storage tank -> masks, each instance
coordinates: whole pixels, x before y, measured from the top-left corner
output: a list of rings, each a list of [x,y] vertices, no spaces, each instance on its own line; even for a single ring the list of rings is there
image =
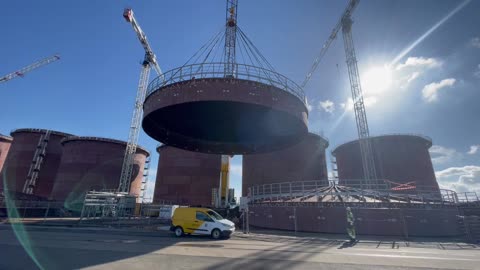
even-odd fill
[[[432,145],[432,140],[426,136],[403,134],[394,134],[371,137],[370,139],[374,154],[374,161],[377,175],[377,179],[386,180],[389,185],[389,189],[394,192],[407,192],[423,190],[428,191],[439,191],[430,155],[428,150]],[[339,182],[340,185],[352,186],[355,179],[363,179],[363,171],[359,141],[355,140],[338,146],[333,152],[337,162]]]
[[[156,203],[168,202],[181,205],[193,205],[212,206],[212,189],[219,187],[221,164],[221,155],[215,154],[208,154],[188,151],[166,145],[162,145],[157,148],[159,155],[158,169],[156,179],[153,202]]]
[[[46,198],[50,196],[62,153],[62,147],[60,141],[71,134],[55,131],[50,131],[48,138],[41,137],[46,135],[48,130],[42,129],[18,129],[10,133],[13,138],[13,140],[6,160],[2,170],[2,176],[4,176],[8,187],[0,186],[2,188],[17,192],[22,192],[28,174],[34,160],[34,156],[37,149],[42,150],[42,147],[45,147],[42,163],[36,160],[39,165],[38,177],[33,188],[32,194],[38,196]]]
[[[66,138],[62,141],[63,149],[63,153],[53,189],[52,196],[55,200],[63,201],[66,208],[73,211],[80,211],[83,203],[84,195],[87,191],[94,190],[115,190],[118,188],[125,150],[127,142],[112,139],[93,137],[80,137],[74,136]],[[140,195],[144,168],[146,159],[149,155],[148,151],[138,146],[134,159],[133,176],[132,175],[130,194]]]
[[[275,183],[297,181],[319,181],[324,185],[328,185],[328,174],[326,162],[325,150],[329,144],[327,140],[321,136],[310,132],[300,143],[286,149],[263,154],[243,155],[243,162],[242,185],[242,192],[243,196],[248,195],[248,188],[254,186]]]
[[[7,157],[8,152],[10,148],[13,138],[11,137],[0,134],[0,171],[2,170],[3,166],[4,163]],[[0,185],[1,187],[1,183]]]

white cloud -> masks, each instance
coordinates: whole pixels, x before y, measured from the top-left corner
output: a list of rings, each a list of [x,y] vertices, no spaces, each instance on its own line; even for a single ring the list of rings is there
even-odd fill
[[[423,97],[426,102],[432,102],[437,100],[438,98],[438,91],[443,88],[447,87],[451,87],[456,81],[457,80],[453,78],[449,78],[443,80],[439,82],[434,82],[429,84],[425,86],[422,90]]]
[[[480,151],[480,145],[472,145],[471,147],[470,145],[470,150],[466,153],[472,155],[477,153],[478,151],[479,149]]]
[[[319,109],[322,109],[326,112],[331,114],[333,113],[335,109],[335,105],[332,101],[328,100],[324,100],[326,101],[320,101],[319,104]]]
[[[480,63],[477,67],[477,68],[474,72],[474,76],[477,76],[475,77],[480,78]]]
[[[378,98],[375,96],[367,96],[369,97],[364,97],[364,103],[365,107],[370,107],[372,106],[378,102]],[[345,110],[348,111],[353,111],[353,101],[351,98],[347,98],[349,99],[344,103],[340,103],[340,107]]]
[[[441,164],[452,161],[453,160],[460,157],[460,153],[455,150],[455,149],[442,146],[438,145],[433,145],[429,150],[433,164]]]
[[[440,60],[434,58],[414,57],[408,57],[404,64],[397,64],[396,70],[400,70],[409,67],[432,68],[439,67],[443,64]]]
[[[451,189],[458,192],[464,192],[471,191],[480,192],[480,166],[468,165],[469,166],[457,167],[452,167],[436,172],[437,180],[442,188]]]
[[[409,77],[407,80],[407,83],[409,83],[416,79],[417,78],[421,75],[421,72],[416,71],[418,72],[413,72]]]
[[[480,37],[475,37],[471,39],[469,43],[470,45],[471,46],[476,48],[480,48]]]

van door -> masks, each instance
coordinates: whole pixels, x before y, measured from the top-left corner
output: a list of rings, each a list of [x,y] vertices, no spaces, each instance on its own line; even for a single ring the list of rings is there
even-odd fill
[[[196,220],[198,225],[197,229],[195,233],[198,234],[210,235],[213,228],[214,222],[206,213],[200,211],[196,211]]]

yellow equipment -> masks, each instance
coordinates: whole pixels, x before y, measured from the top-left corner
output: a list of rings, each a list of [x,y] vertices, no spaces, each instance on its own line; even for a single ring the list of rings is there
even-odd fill
[[[229,194],[229,174],[230,160],[230,156],[226,155],[222,155],[221,160],[220,182],[219,190],[218,194],[219,198],[218,202],[223,206],[227,206],[229,202],[232,198],[228,198]]]
[[[234,223],[224,218],[214,211],[208,208],[186,207],[176,208],[172,218],[172,222],[170,230],[175,232],[175,236],[179,237],[184,234],[207,235],[211,235],[215,239],[222,237],[228,237],[235,231],[235,227]]]

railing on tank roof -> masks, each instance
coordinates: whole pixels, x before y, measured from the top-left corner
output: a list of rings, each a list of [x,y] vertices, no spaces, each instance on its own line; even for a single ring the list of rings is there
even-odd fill
[[[421,204],[429,203],[444,204],[456,204],[462,202],[469,202],[478,201],[478,196],[471,194],[467,194],[458,197],[455,191],[440,189],[434,186],[418,186],[413,190],[405,192],[396,192],[392,190],[389,183],[379,179],[373,183],[365,184],[363,180],[359,179],[352,179],[350,180],[341,180],[345,182],[340,186],[336,181],[328,180],[311,181],[283,182],[257,185],[249,188],[250,198],[250,202],[263,202],[268,201],[273,202],[288,201],[292,202],[299,199],[315,196],[321,198],[328,196],[334,197],[341,196],[345,202],[354,197],[361,198],[360,200],[367,199],[374,202],[383,202],[386,200],[392,202],[413,202]]]
[[[167,71],[163,75],[156,78],[148,85],[147,93],[147,97],[158,89],[167,85],[193,79],[216,78],[227,78],[225,71],[225,67],[226,63],[216,62],[218,63],[207,63],[187,65]],[[276,87],[294,95],[300,99],[305,105],[305,96],[301,87],[297,84],[283,75],[271,70],[255,66],[242,64],[235,64],[233,77],[236,79],[241,79],[259,82]]]

